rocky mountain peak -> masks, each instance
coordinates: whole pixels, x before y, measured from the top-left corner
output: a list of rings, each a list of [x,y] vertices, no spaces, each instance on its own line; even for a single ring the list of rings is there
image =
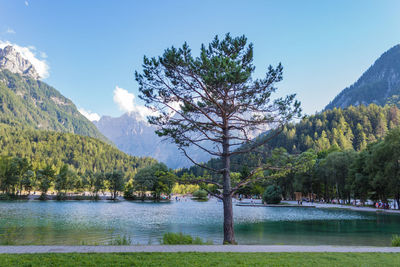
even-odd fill
[[[9,45],[1,49],[0,47],[0,70],[6,69],[14,73],[20,74],[26,76],[28,76],[35,79],[39,79],[40,77],[38,73],[34,67],[31,62],[24,58],[22,56],[13,46]]]
[[[340,108],[345,108],[351,105],[356,106],[362,104],[367,105],[373,103],[382,106],[389,102],[392,98],[400,95],[400,45],[396,45],[381,55],[367,71],[352,85],[343,90],[339,95],[337,95],[333,101],[327,105],[326,109],[331,109],[335,107]]]

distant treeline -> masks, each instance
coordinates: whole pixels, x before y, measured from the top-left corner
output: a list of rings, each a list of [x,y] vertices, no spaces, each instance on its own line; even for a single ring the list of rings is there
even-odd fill
[[[110,171],[102,171],[94,172],[88,169],[83,173],[78,172],[72,167],[66,164],[63,165],[59,168],[48,164],[41,168],[34,168],[28,159],[15,156],[0,156],[0,190],[3,194],[0,199],[11,199],[31,194],[34,190],[41,193],[41,199],[45,200],[49,191],[56,191],[56,200],[63,200],[68,199],[69,194],[73,193],[79,195],[76,199],[98,199],[100,193],[110,192],[111,199],[115,199],[122,191],[126,199],[147,199],[160,200],[163,194],[168,198],[172,193],[183,194],[192,193],[200,188],[195,185],[181,185],[177,183],[177,178],[173,171],[169,169],[162,163],[156,163],[140,169],[130,180],[123,171],[117,169]],[[86,192],[90,193],[83,198],[82,194]]]
[[[43,169],[50,165],[56,169],[61,169],[65,164],[78,173],[83,174],[88,171],[95,172],[109,172],[116,169],[124,172],[127,180],[133,177],[139,168],[151,165],[157,162],[155,159],[148,157],[138,157],[130,156],[122,152],[113,146],[97,139],[89,137],[67,133],[48,131],[42,131],[31,129],[22,129],[3,124],[0,124],[0,155],[7,156],[15,156],[27,159],[34,170]]]

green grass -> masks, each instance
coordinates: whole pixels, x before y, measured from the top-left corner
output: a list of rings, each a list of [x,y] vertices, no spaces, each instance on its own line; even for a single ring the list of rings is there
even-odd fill
[[[399,266],[400,260],[400,253],[135,253],[83,254],[74,253],[70,254],[0,254],[0,266],[104,266],[191,266],[232,266],[236,267],[243,266],[322,266],[326,267],[333,266]]]

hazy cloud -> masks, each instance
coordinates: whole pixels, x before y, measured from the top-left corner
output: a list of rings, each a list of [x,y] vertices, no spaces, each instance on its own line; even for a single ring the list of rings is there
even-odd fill
[[[29,6],[29,3],[30,2],[26,1],[24,2],[26,6]]]
[[[24,58],[31,62],[31,63],[34,67],[42,79],[49,77],[49,66],[47,62],[44,58],[48,56],[44,52],[37,51],[35,47],[33,46],[27,46],[25,47],[21,46],[11,43],[8,41],[1,41],[0,39],[0,48],[4,48],[6,46],[10,45],[14,47],[22,56]],[[46,55],[45,57],[42,56]]]
[[[137,105],[135,102],[135,97],[133,93],[129,93],[126,89],[121,88],[118,86],[116,86],[114,92],[113,101],[118,105],[119,109],[125,112],[134,112],[141,116],[137,117],[142,120],[147,122],[147,116],[154,114],[151,110],[146,107],[142,105]]]
[[[99,121],[100,119],[100,115],[94,112],[89,111],[84,109],[85,108],[78,108],[78,111],[89,120],[92,121]]]
[[[9,34],[15,34],[16,32],[11,28],[7,28],[6,33]]]

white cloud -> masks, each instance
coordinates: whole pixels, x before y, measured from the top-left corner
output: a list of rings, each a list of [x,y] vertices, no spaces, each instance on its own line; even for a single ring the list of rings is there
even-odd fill
[[[26,1],[24,2],[26,6],[29,6],[29,3],[30,2]]]
[[[134,94],[130,93],[126,90],[117,86],[116,85],[114,92],[113,91],[114,95],[113,98],[114,102],[118,105],[119,109],[126,112],[130,112],[134,110],[134,98],[135,98]]]
[[[113,101],[118,105],[119,109],[125,112],[134,112],[138,114],[138,119],[147,122],[147,116],[153,115],[155,113],[152,111],[148,108],[142,105],[139,105],[135,104],[135,97],[133,93],[129,93],[126,89],[121,88],[118,86],[116,86],[114,92]]]
[[[11,43],[8,41],[1,41],[0,39],[0,48],[4,48],[4,47],[9,45],[13,46],[16,50],[18,52],[22,55],[22,57],[28,60],[34,67],[42,79],[49,77],[49,66],[47,62],[43,57],[43,56],[40,54],[44,52],[37,51],[35,47],[33,46],[29,46],[25,47],[21,46]]]
[[[15,34],[16,32],[11,28],[7,28],[6,33],[9,34]]]
[[[83,108],[78,108],[78,111],[89,120],[92,121],[99,121],[100,119],[100,115],[96,113],[86,110]]]

